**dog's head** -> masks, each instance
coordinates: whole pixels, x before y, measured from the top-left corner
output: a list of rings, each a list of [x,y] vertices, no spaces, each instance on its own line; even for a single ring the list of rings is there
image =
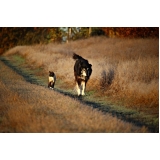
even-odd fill
[[[84,77],[86,78],[84,79],[89,79],[90,76],[92,72],[92,65],[88,63],[88,61],[84,63],[81,63],[80,72],[81,76]]]
[[[49,77],[54,77],[54,75],[55,75],[53,71],[49,71]]]

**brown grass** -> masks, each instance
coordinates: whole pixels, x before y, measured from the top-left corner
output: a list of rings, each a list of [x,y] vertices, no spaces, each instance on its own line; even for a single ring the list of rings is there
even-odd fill
[[[97,96],[109,96],[112,101],[117,102],[123,102],[124,105],[128,107],[137,108],[146,112],[150,112],[151,108],[153,110],[154,114],[159,112],[158,109],[159,104],[158,97],[159,97],[158,93],[159,71],[158,67],[159,65],[159,39],[121,39],[115,38],[111,39],[103,37],[95,37],[84,40],[80,40],[68,43],[69,44],[50,44],[46,45],[26,46],[18,46],[12,49],[5,53],[5,55],[15,54],[19,54],[25,57],[30,66],[39,67],[44,67],[44,76],[48,76],[48,70],[53,70],[56,74],[58,79],[62,80],[67,84],[66,87],[70,88],[74,88],[74,80],[73,69],[74,61],[72,58],[72,53],[74,52],[89,60],[89,61],[93,66],[93,72],[87,86],[88,91],[92,90],[96,90]]]
[[[145,127],[140,128],[111,116],[109,114],[105,114],[90,107],[81,103],[75,99],[65,96],[47,88],[32,84],[27,82],[19,75],[6,66],[0,61],[0,66],[1,70],[0,75],[0,102],[1,100],[0,109],[0,132],[48,132],[111,132],[148,132]]]

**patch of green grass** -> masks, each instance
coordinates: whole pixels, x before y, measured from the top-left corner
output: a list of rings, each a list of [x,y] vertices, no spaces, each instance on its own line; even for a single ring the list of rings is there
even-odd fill
[[[90,96],[94,95],[96,91],[95,90],[91,90],[87,92],[86,95],[86,96]]]
[[[20,65],[25,63],[25,58],[22,57],[22,56],[15,54],[16,55],[12,55],[12,57],[13,61],[17,64],[15,65]]]
[[[96,95],[95,91],[89,91],[89,96],[85,96],[82,100],[92,105],[92,106],[96,105],[98,109],[104,112],[111,113],[113,115],[115,115],[120,118],[127,121],[132,122],[138,125],[143,125],[149,127],[149,129],[153,131],[154,132],[158,132],[159,130],[159,118],[155,117],[156,116],[151,115],[141,112],[138,111],[132,108],[127,108],[119,103],[119,105],[111,103],[108,97],[104,96],[100,97],[96,96]]]
[[[23,76],[25,79],[27,81],[31,83],[37,84],[38,85],[47,86],[48,81],[47,77],[41,76],[39,76],[43,69],[41,68],[34,68],[34,69],[27,65],[25,58],[21,57],[23,56],[17,55],[10,55],[12,56],[5,57],[1,57],[1,58],[5,63],[6,64],[14,70],[19,74]]]

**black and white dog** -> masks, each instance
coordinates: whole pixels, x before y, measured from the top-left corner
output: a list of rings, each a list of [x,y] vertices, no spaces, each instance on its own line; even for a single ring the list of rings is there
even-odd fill
[[[76,84],[76,88],[78,95],[78,96],[83,95],[85,95],[85,93],[84,93],[87,82],[89,79],[91,75],[92,71],[92,66],[93,65],[89,64],[88,60],[85,59],[78,55],[74,53],[73,55],[73,59],[76,60],[74,67],[74,73]]]
[[[49,77],[48,81],[49,79],[48,84],[48,88],[49,88],[53,89],[55,84],[56,78],[55,73],[51,71],[49,71]]]

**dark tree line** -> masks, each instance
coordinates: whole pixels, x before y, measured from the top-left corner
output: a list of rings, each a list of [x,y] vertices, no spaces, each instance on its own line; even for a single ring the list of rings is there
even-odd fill
[[[105,33],[106,36],[111,37],[119,37],[124,38],[122,37],[126,38],[124,37],[131,38],[159,38],[159,27],[103,27],[102,29]]]
[[[0,42],[1,40],[0,47],[0,54],[1,54],[8,49],[13,47],[17,45],[23,45],[40,44],[44,44],[52,42],[61,42],[62,36],[62,34],[59,27],[2,27],[0,29]]]
[[[24,45],[39,44],[56,43],[67,42],[67,40],[74,40],[87,38],[91,36],[98,36],[103,35],[107,37],[119,37],[123,38],[127,37],[132,38],[138,38],[136,37],[146,38],[150,37],[151,38],[158,38],[159,36],[159,28],[157,27],[60,27],[10,27],[1,27],[0,30],[0,42],[1,40],[0,47],[0,54],[1,54],[5,51],[17,45]]]

